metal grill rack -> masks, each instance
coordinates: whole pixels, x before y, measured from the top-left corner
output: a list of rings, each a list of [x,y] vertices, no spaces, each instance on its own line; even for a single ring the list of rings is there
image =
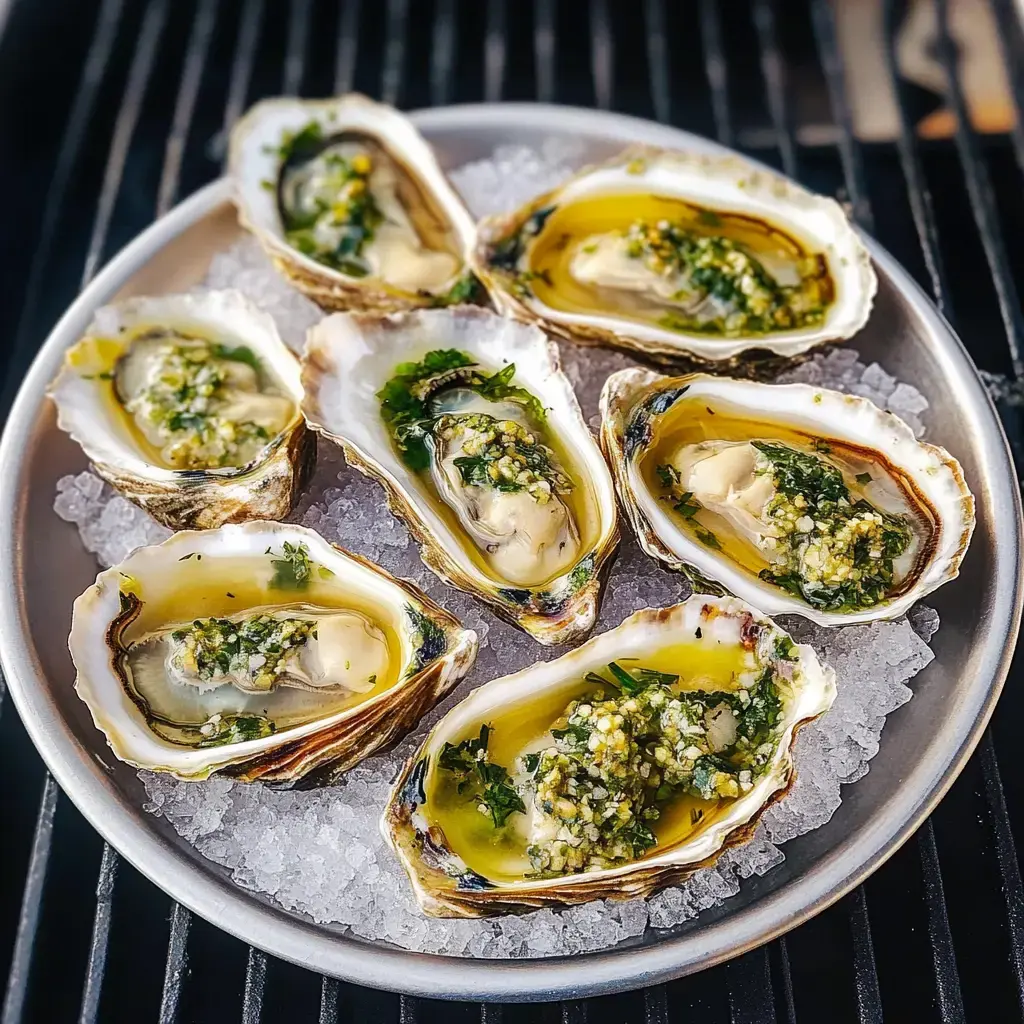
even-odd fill
[[[855,217],[914,273],[958,329],[980,367],[1019,379],[1024,373],[1024,319],[1017,290],[1024,277],[1024,125],[1005,136],[978,136],[970,122],[946,0],[934,0],[938,60],[956,129],[952,140],[921,142],[914,131],[919,93],[899,77],[894,39],[907,4],[878,0],[884,16],[884,64],[898,107],[896,143],[860,144],[855,138],[833,7],[825,0],[691,0],[376,0],[16,0],[0,10],[0,180],[7,198],[0,248],[1,410],[5,413],[34,350],[64,307],[110,255],[181,197],[219,173],[226,131],[250,102],[276,92],[318,95],[355,88],[406,108],[457,102],[534,99],[622,110],[719,138],[850,204]],[[1015,770],[1024,677],[1016,665],[989,734],[946,800],[918,834],[861,888],[792,934],[721,967],[642,992],[538,1007],[432,1003],[338,984],[249,949],[166,899],[91,831],[45,771],[0,687],[0,747],[4,864],[0,894],[0,976],[6,979],[1,1021],[316,1021],[624,1021],[837,1022],[1015,1020],[1024,1014],[1024,898],[1015,835],[1024,825],[1024,783]],[[1017,113],[1024,103],[1024,39],[1013,0],[991,0]],[[1018,408],[1006,402],[1000,410],[1016,452],[1024,442]],[[802,128],[811,109],[827,128],[810,145]]]

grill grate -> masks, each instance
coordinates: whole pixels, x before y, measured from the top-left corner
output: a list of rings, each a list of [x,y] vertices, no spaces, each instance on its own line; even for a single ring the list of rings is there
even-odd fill
[[[959,327],[979,366],[1023,376],[1024,316],[1021,309],[1024,133],[1020,120],[1009,137],[979,137],[971,127],[945,0],[936,0],[938,57],[955,126],[953,142],[920,142],[913,131],[915,92],[897,73],[895,35],[907,5],[882,0],[884,67],[898,104],[895,144],[856,141],[832,6],[825,0],[682,5],[666,0],[536,0],[531,4],[492,0],[387,0],[373,4],[319,0],[83,0],[45,5],[15,0],[0,45],[0,96],[34,96],[35,103],[0,107],[0,136],[9,159],[0,174],[15,202],[0,247],[6,291],[0,314],[7,335],[0,406],[6,411],[33,352],[60,311],[114,251],[181,196],[217,174],[228,129],[253,99],[280,91],[313,94],[357,88],[404,107],[498,99],[574,102],[654,117],[746,148],[819,190],[845,195],[856,217],[910,268]],[[1024,819],[1024,783],[997,764],[1013,765],[1021,708],[1012,684],[978,753],[919,836],[854,893],[791,935],[708,972],[636,993],[544,1007],[542,1017],[564,1022],[707,1020],[751,1024],[839,1021],[1014,1019],[1024,1013],[1024,895],[1014,837]],[[167,900],[93,834],[42,768],[0,684],[0,757],[8,780],[0,813],[8,824],[0,920],[0,975],[7,977],[2,1021],[241,1019],[246,1024],[282,1019],[431,1021],[536,1019],[536,1008],[439,1004],[370,991],[315,976],[243,946]],[[1024,38],[1011,0],[991,0],[1017,111],[1024,105]],[[828,145],[804,143],[808,93],[826,113]],[[1017,408],[1001,408],[1015,451],[1024,441]]]

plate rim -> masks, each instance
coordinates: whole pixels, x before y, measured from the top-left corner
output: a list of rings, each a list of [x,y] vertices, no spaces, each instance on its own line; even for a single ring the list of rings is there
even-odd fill
[[[985,496],[997,512],[1013,512],[1016,528],[995,535],[996,583],[993,604],[1002,642],[986,644],[978,674],[991,682],[971,707],[957,709],[959,728],[943,771],[919,780],[912,800],[903,786],[877,822],[839,843],[815,869],[795,877],[749,905],[705,925],[646,946],[548,958],[501,960],[414,952],[330,932],[246,892],[228,879],[197,869],[192,859],[166,836],[140,826],[139,811],[111,788],[102,766],[80,747],[67,721],[35,680],[39,673],[16,586],[0,587],[0,659],[13,701],[32,740],[55,780],[104,839],[140,872],[179,903],[239,939],[300,966],[358,984],[432,998],[514,1001],[538,1001],[606,994],[666,981],[729,960],[804,923],[860,884],[906,842],[944,796],[981,739],[1007,675],[1021,618],[1022,519],[1020,494],[1006,437],[994,407],[963,344],[920,287],[881,245],[864,236],[873,259],[942,343],[933,353],[944,376],[954,378],[987,446],[990,490]],[[71,339],[138,268],[185,230],[231,201],[230,183],[223,177],[201,188],[139,234],[112,259],[66,310],[36,355],[12,405],[0,444],[0,481],[17,484],[48,386]],[[590,134],[717,152],[734,152],[697,135],[627,115],[547,103],[464,104],[413,112],[410,116],[425,133],[460,127],[479,118],[564,135],[585,124]],[[0,517],[9,525],[0,531],[0,568],[10,580],[19,580],[24,538],[13,533],[25,496],[9,485],[0,495]]]

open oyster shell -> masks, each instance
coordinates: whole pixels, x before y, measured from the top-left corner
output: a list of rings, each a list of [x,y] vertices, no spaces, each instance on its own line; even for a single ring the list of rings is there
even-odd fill
[[[811,647],[796,644],[773,622],[737,599],[695,595],[681,605],[635,613],[621,624],[562,657],[486,683],[451,710],[431,732],[397,779],[382,819],[382,830],[408,873],[420,906],[432,916],[475,917],[532,907],[640,897],[680,881],[751,836],[762,813],[785,794],[793,775],[792,747],[798,728],[827,711],[835,697],[834,672],[820,663]],[[689,715],[687,730],[671,740],[666,733],[640,744],[623,735],[624,746],[638,748],[627,762],[614,758],[618,727],[604,728],[609,696],[626,716],[646,702],[653,723]],[[659,807],[659,815],[643,817],[654,833],[642,842],[632,837],[634,858],[611,855],[636,825],[605,826],[608,800],[623,808],[618,790],[630,786],[613,772],[620,762],[640,777],[641,793],[628,807]],[[612,663],[630,679],[643,679],[645,667],[668,673],[680,683],[622,692],[596,682],[593,672],[610,681]],[[578,854],[575,873],[536,869],[536,864]],[[558,798],[559,779],[546,773],[551,765],[575,782]],[[496,800],[494,787],[514,787],[522,802]],[[745,751],[757,750],[756,768],[743,774],[738,768]],[[760,715],[761,730],[747,737],[748,715]],[[689,703],[698,691],[716,692],[701,705]],[[481,791],[474,772],[492,782],[491,792]],[[718,754],[700,755],[705,746]]]
[[[229,162],[241,223],[254,233],[280,270],[306,295],[328,309],[397,310],[467,299],[475,284],[466,264],[475,234],[473,221],[439,167],[432,149],[407,118],[392,108],[354,93],[339,98],[316,101],[287,98],[267,99],[255,105],[232,131]]]
[[[496,612],[546,645],[584,637],[595,621],[602,578],[618,543],[616,502],[610,474],[578,406],[571,384],[559,368],[557,349],[540,331],[473,306],[383,316],[335,314],[309,330],[303,361],[304,411],[310,426],[341,445],[350,464],[383,485],[391,511],[406,523],[421,548],[422,560],[445,581],[488,602]],[[523,477],[498,477],[505,464],[488,462],[499,443],[514,451]],[[400,452],[396,438],[405,430],[409,446]],[[421,410],[413,423],[403,416],[408,408]],[[397,386],[398,394],[384,403],[381,398]],[[489,435],[479,423],[488,421],[495,430]],[[426,370],[432,358],[444,369]],[[493,481],[475,473],[493,472]],[[385,423],[384,410],[395,418]]]
[[[869,255],[838,204],[739,158],[634,147],[603,164],[589,167],[514,213],[486,218],[479,225],[474,264],[499,310],[576,341],[606,344],[657,358],[682,358],[721,365],[757,357],[793,357],[825,342],[845,339],[859,331],[868,319],[877,285]]]
[[[944,449],[917,439],[907,423],[862,398],[803,384],[773,385],[698,374],[671,378],[647,370],[627,369],[609,376],[602,393],[602,445],[613,468],[620,499],[646,552],[708,587],[716,584],[772,614],[797,613],[826,626],[894,617],[957,574],[974,529],[974,501],[957,460]],[[811,505],[803,494],[811,486]]]
[[[309,528],[255,521],[208,531],[182,531],[158,545],[137,549],[124,562],[104,571],[75,602],[69,646],[77,670],[76,689],[119,760],[190,781],[223,769],[244,780],[293,781],[309,774],[338,774],[399,739],[469,670],[476,656],[476,637],[410,583],[394,578],[373,563],[334,547]]]
[[[67,352],[61,371],[48,390],[57,408],[58,425],[78,442],[100,476],[127,497],[170,528],[213,528],[222,524],[258,518],[275,519],[286,517],[315,466],[316,437],[307,429],[300,410],[301,390],[298,361],[281,341],[272,319],[235,291],[207,291],[186,294],[135,298],[99,310],[83,338]],[[219,433],[205,449],[179,444],[181,438],[196,437],[187,430],[156,435],[141,405],[137,414],[129,411],[152,383],[181,370],[159,362],[175,347],[188,354],[202,349],[207,364],[224,372],[223,409],[230,430],[247,426],[260,434],[226,448]],[[188,417],[193,407],[183,404],[175,415]],[[188,460],[200,456],[199,467]]]

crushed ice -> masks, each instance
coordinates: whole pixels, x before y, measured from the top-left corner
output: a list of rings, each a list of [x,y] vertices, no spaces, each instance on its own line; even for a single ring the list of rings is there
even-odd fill
[[[788,797],[767,813],[752,842],[726,854],[683,884],[644,900],[621,903],[600,901],[560,911],[545,910],[480,922],[428,919],[418,911],[406,878],[379,833],[378,820],[392,780],[425,731],[472,688],[495,676],[556,655],[500,621],[473,599],[445,587],[423,566],[404,526],[382,511],[379,487],[346,466],[339,452],[322,443],[316,477],[290,518],[418,583],[479,634],[481,653],[471,675],[394,750],[361,763],[337,786],[311,791],[282,791],[215,778],[203,783],[185,783],[142,771],[148,811],[161,815],[204,856],[230,870],[235,883],[319,922],[347,926],[357,935],[411,949],[477,957],[548,956],[603,949],[653,928],[674,926],[738,893],[741,879],[767,872],[785,859],[777,845],[826,823],[840,804],[840,786],[862,778],[876,752],[886,715],[910,699],[909,681],[934,658],[927,642],[938,627],[938,614],[921,605],[900,620],[826,630],[794,617],[782,623],[836,668],[839,695],[831,712],[801,733],[797,746],[797,780]],[[60,479],[54,505],[59,516],[77,526],[84,544],[104,566],[120,561],[136,546],[160,541],[170,533],[86,470]],[[512,207],[561,180],[579,155],[552,142],[540,154],[512,146],[499,149],[492,159],[464,166],[451,176],[476,214]],[[212,260],[205,285],[238,288],[273,315],[287,344],[299,350],[305,329],[319,317],[318,309],[286,284],[251,239],[244,239]],[[927,401],[915,388],[890,376],[878,364],[864,365],[848,345],[821,353],[778,378],[827,386],[864,396],[905,418],[920,434]],[[688,595],[686,581],[645,557],[627,531],[608,582],[597,631],[609,628],[640,607],[667,605]],[[633,362],[622,353],[562,344],[563,363],[591,423],[596,425],[598,392],[608,374]]]

